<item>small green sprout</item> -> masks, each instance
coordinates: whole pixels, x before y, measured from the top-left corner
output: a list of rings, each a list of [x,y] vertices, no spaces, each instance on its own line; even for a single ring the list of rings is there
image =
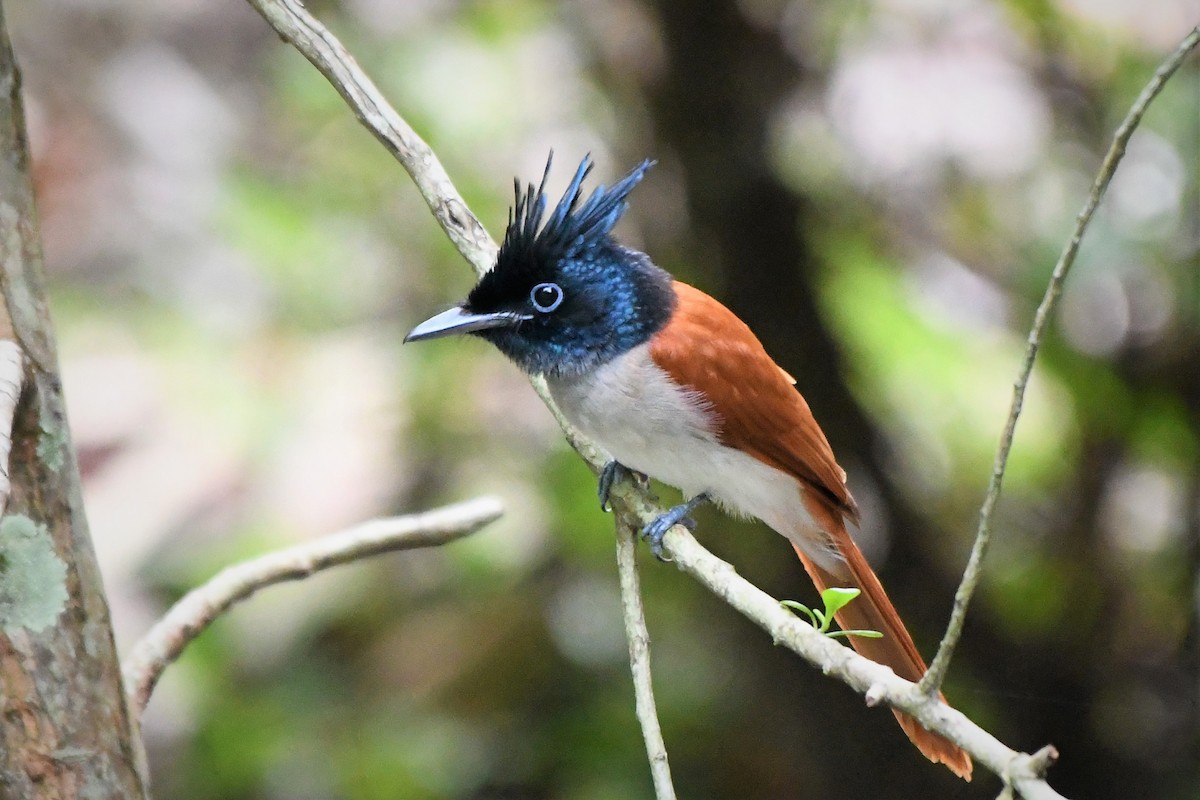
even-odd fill
[[[824,590],[820,595],[825,609],[811,609],[805,605],[796,601],[788,600],[781,601],[782,606],[803,613],[820,633],[831,638],[843,636],[857,636],[867,638],[883,638],[883,633],[872,630],[830,630],[835,614],[862,593],[858,588],[842,588],[832,587]]]

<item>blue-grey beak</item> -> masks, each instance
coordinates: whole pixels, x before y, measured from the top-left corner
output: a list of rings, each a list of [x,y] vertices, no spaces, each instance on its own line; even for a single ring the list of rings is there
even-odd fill
[[[404,339],[405,343],[492,328],[513,326],[524,320],[532,319],[532,315],[525,315],[507,311],[478,314],[471,313],[458,306],[439,314],[423,322],[410,331]]]

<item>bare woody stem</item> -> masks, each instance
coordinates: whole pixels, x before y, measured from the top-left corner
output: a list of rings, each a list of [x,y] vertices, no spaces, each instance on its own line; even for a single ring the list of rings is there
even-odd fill
[[[406,169],[435,217],[451,241],[479,275],[489,270],[495,262],[497,246],[483,226],[468,208],[431,148],[394,109],[337,38],[307,12],[301,0],[248,0],[284,40],[301,52],[328,80],[360,121]]]
[[[990,540],[993,514],[1000,492],[1025,394],[1044,334],[1062,291],[1063,284],[1074,262],[1082,239],[1124,155],[1128,143],[1150,104],[1200,41],[1200,26],[1196,26],[1160,66],[1138,97],[1116,132],[1069,239],[1059,256],[1027,339],[1026,351],[1014,388],[1012,403],[995,458],[991,476],[980,514],[976,536],[962,580],[956,592],[951,618],[934,660],[919,685],[922,691],[935,696],[940,689],[962,631],[968,606],[980,579],[982,562]]]
[[[502,515],[502,508],[497,498],[483,497],[419,514],[374,520],[325,537],[264,555],[226,568],[206,583],[188,593],[134,645],[126,659],[123,671],[126,691],[136,716],[140,716],[164,670],[179,657],[183,650],[218,617],[236,603],[271,585],[304,578],[330,567],[389,552],[442,545],[470,534]]]
[[[640,590],[636,559],[639,528],[631,524],[627,517],[622,516],[617,519],[616,548],[622,603],[635,695],[635,709],[641,726],[657,800],[675,800],[676,796],[672,782],[667,752],[658,719],[652,685],[652,673],[650,665],[650,638],[646,624]]]

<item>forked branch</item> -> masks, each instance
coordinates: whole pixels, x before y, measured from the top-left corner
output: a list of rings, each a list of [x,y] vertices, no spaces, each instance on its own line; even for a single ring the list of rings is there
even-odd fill
[[[277,551],[228,567],[201,586],[187,593],[134,646],[125,660],[123,671],[126,691],[135,715],[140,716],[164,670],[179,657],[183,650],[218,617],[236,603],[246,599],[262,589],[282,582],[302,579],[324,569],[377,555],[401,550],[438,546],[471,534],[501,515],[502,507],[497,498],[483,497],[428,512],[370,521],[322,538]]]

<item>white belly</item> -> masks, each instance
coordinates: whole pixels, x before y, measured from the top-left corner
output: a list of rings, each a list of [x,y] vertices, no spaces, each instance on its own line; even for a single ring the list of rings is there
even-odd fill
[[[648,345],[643,345],[586,375],[568,380],[549,380],[549,387],[554,400],[570,421],[622,464],[680,489],[689,498],[704,492],[725,509],[738,515],[759,518],[807,551],[825,549],[813,546],[826,538],[815,527],[800,497],[801,486],[794,478],[718,441],[715,431],[719,420],[694,393],[675,384],[650,358]]]

